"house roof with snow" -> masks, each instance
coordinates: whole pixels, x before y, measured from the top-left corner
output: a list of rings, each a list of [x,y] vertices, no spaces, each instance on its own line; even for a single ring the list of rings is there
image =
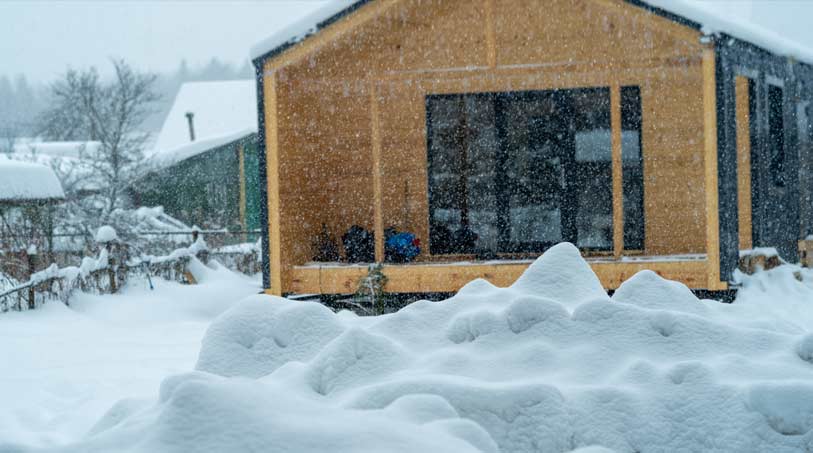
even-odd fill
[[[56,202],[63,199],[65,195],[62,186],[53,169],[45,165],[2,158],[0,162],[0,205],[15,205]]]
[[[154,149],[153,160],[164,165],[174,163],[255,133],[257,129],[257,109],[255,80],[235,80],[236,81],[189,82],[182,85],[159,134]],[[195,140],[191,139],[187,113],[193,113],[193,125]]]
[[[722,33],[753,44],[775,54],[794,58],[813,65],[813,49],[801,43],[783,36],[779,33],[738,16],[727,15],[719,9],[699,1],[683,0],[624,0],[629,3],[642,7],[658,14],[709,34]],[[251,58],[256,61],[269,58],[281,53],[373,0],[330,0],[310,15],[271,35],[251,47]]]
[[[14,153],[21,154],[43,155],[50,157],[73,158],[79,158],[81,153],[86,152],[94,152],[98,150],[102,143],[95,141],[76,141],[54,142],[41,141],[34,139],[21,139],[16,142],[13,147]]]

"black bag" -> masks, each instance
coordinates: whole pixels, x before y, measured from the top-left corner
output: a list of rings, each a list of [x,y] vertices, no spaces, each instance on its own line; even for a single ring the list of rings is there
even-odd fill
[[[373,234],[358,225],[353,225],[342,237],[346,260],[353,263],[371,263],[375,261],[374,238]]]

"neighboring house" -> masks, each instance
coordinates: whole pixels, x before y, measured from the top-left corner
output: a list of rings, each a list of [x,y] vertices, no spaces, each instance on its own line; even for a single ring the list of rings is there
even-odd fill
[[[53,205],[64,201],[65,194],[59,180],[51,167],[36,163],[12,160],[0,155],[0,253],[14,253],[26,250],[37,250],[36,246],[40,246],[40,252],[54,252],[54,218]],[[0,273],[5,271],[12,275],[20,269],[4,269],[5,265],[13,265],[12,260],[0,256]]]
[[[52,142],[29,138],[21,138],[14,141],[13,152],[6,154],[10,159],[38,163],[51,167],[61,182],[67,198],[73,197],[78,198],[93,194],[98,192],[100,184],[90,167],[82,164],[81,157],[84,153],[92,154],[97,152],[102,143],[94,141],[88,141]]]
[[[157,139],[154,152],[148,161],[150,172],[130,186],[130,194],[136,206],[163,206],[166,213],[187,224],[205,228],[245,231],[260,229],[260,216],[258,179],[259,175],[256,139],[257,122],[256,111],[256,88],[253,81],[186,82],[181,88]]]
[[[614,289],[639,270],[648,269],[697,289],[724,290],[729,287],[740,249],[775,245],[787,259],[796,259],[797,240],[810,232],[810,126],[808,108],[813,97],[813,53],[757,27],[729,23],[683,2],[624,0],[453,0],[434,2],[415,0],[330,1],[317,14],[252,49],[260,96],[260,168],[268,184],[263,186],[265,287],[270,293],[353,293],[367,266],[313,264],[315,239],[326,236],[323,228],[337,238],[355,224],[375,233],[375,262],[385,262],[384,230],[391,226],[415,234],[423,243],[422,252],[412,264],[384,264],[388,292],[450,292],[479,276],[501,286],[513,283],[532,259],[560,240],[577,244],[607,289]]]

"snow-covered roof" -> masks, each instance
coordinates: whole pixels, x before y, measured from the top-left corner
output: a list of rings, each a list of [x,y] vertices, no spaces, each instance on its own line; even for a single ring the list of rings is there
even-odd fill
[[[231,143],[255,133],[257,128],[251,129],[249,128],[232,133],[187,143],[178,147],[158,152],[151,158],[151,162],[160,168],[164,168],[187,159],[203,153]]]
[[[256,59],[273,50],[284,45],[293,44],[303,40],[323,28],[322,23],[354,6],[366,3],[366,0],[332,0],[324,3],[325,4],[309,15],[301,19],[278,31],[252,46],[251,51],[251,58]]]
[[[254,80],[237,80],[235,81],[189,82],[182,85],[159,134],[154,149],[154,155],[177,150],[193,143],[197,149],[200,142],[241,133],[247,134],[257,131],[256,85]],[[194,116],[193,122],[196,141],[191,141],[186,112],[192,112]]]
[[[735,9],[743,6],[736,3],[714,2],[691,0],[643,0],[648,4],[688,19],[701,25],[703,31],[710,34],[715,33],[724,33],[744,41],[749,42],[775,54],[794,58],[813,65],[813,48],[794,40],[785,37],[779,32],[755,23],[747,17],[736,13]]]
[[[731,3],[706,2],[695,0],[642,0],[647,4],[699,24],[704,32],[711,33],[721,32],[756,45],[776,54],[795,58],[813,65],[813,49],[797,41],[784,37],[778,32],[757,24],[730,9],[739,7]],[[335,17],[353,10],[369,0],[333,0],[327,2],[320,8],[310,15],[273,34],[254,45],[251,50],[251,58],[256,59],[276,50],[281,49],[301,41],[320,30]]]
[[[58,157],[65,157],[78,158],[81,152],[95,152],[101,146],[101,142],[91,141],[86,142],[80,141],[52,142],[45,142],[34,139],[23,139],[14,144],[14,153],[28,153]]]
[[[12,160],[5,158],[0,158],[0,203],[7,202],[17,203],[19,202],[64,199],[63,189],[58,178],[52,169],[46,165]]]

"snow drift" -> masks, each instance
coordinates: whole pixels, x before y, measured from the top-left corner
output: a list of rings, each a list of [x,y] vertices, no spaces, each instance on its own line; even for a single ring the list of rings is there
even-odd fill
[[[412,452],[416,451],[545,452],[733,452],[754,451],[795,452],[813,449],[813,335],[808,331],[813,310],[811,272],[800,283],[787,269],[776,269],[745,282],[745,295],[733,305],[697,300],[685,286],[643,271],[628,281],[610,299],[574,245],[562,244],[549,250],[510,288],[498,288],[482,280],[473,281],[453,297],[438,304],[422,300],[386,317],[360,318],[348,313],[335,314],[320,305],[265,296],[252,296],[227,311],[210,326],[203,342],[195,371],[166,378],[156,401],[123,401],[111,409],[84,440],[64,451],[183,451]],[[774,292],[768,280],[777,280],[782,291]]]

